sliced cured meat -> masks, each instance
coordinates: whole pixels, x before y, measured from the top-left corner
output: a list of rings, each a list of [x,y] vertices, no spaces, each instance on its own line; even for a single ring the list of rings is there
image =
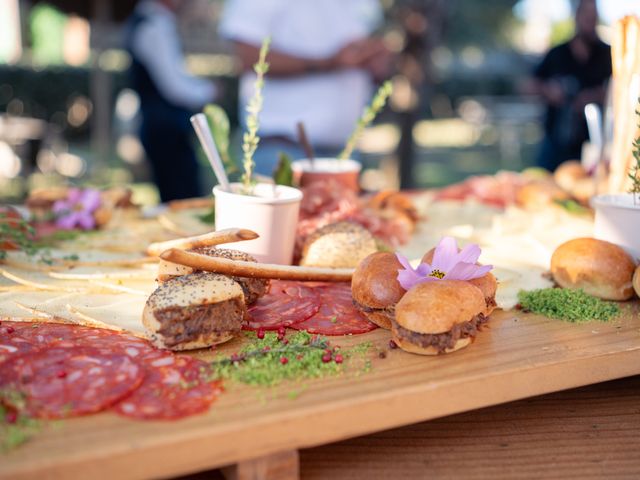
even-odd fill
[[[249,330],[276,330],[282,327],[290,327],[309,318],[318,312],[320,308],[320,300],[314,289],[299,282],[273,280],[269,292],[248,309],[248,319],[243,328]]]
[[[211,371],[208,364],[199,360],[185,356],[178,356],[158,350],[139,359],[146,372],[145,378],[141,386],[132,394],[114,407],[116,412],[124,416],[141,419],[171,420],[205,412],[221,392],[221,388],[219,382],[211,380]]]
[[[50,347],[42,350],[12,358],[0,365],[0,388],[3,402],[34,417],[45,418],[62,418],[101,411],[133,392],[143,381],[143,370],[127,356],[122,354],[106,354],[96,349],[85,347],[68,348],[62,347]]]
[[[351,294],[351,289],[348,283],[328,284],[316,287],[315,291],[320,299],[321,305],[317,313],[305,321],[292,325],[293,329],[306,331],[310,333],[330,336],[334,336],[365,333],[373,330],[378,327],[368,320],[354,307]]]

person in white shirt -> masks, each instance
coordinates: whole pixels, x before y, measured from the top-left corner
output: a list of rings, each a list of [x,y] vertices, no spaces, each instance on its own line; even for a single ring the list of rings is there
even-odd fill
[[[263,90],[264,104],[260,117],[260,130],[261,143],[255,157],[257,173],[270,175],[277,163],[278,149],[298,158],[304,156],[297,144],[296,124],[300,121],[304,123],[308,137],[318,156],[334,156],[341,150],[373,92],[373,82],[389,74],[390,54],[380,39],[372,36],[382,19],[382,12],[378,0],[227,0],[219,29],[222,36],[232,41],[243,68],[240,84],[240,110],[242,119],[246,104],[253,92],[254,75],[251,68],[257,59],[260,45],[265,37],[271,37],[271,49],[267,59],[270,66]]]
[[[193,132],[189,119],[194,112],[201,110],[205,104],[214,101],[217,92],[215,84],[207,80],[195,77],[186,72],[177,27],[176,13],[188,2],[179,0],[145,0],[138,4],[128,23],[126,31],[126,46],[132,58],[130,73],[132,86],[140,96],[142,119],[140,137],[153,171],[162,202],[200,195],[198,165],[193,147]]]

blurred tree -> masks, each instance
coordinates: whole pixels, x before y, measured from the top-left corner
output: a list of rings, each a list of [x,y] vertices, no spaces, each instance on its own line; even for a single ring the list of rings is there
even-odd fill
[[[41,65],[60,64],[64,63],[63,48],[64,29],[67,21],[67,17],[57,9],[47,4],[40,4],[35,6],[31,9],[29,19],[32,44],[32,53],[34,62]]]

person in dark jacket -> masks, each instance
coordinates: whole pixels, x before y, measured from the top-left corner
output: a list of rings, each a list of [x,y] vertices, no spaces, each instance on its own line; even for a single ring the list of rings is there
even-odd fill
[[[126,31],[126,47],[132,57],[130,76],[133,88],[140,97],[142,120],[140,138],[153,170],[154,178],[163,202],[172,200],[199,196],[201,192],[198,177],[198,165],[193,145],[193,131],[189,120],[190,116],[215,99],[217,92],[215,84],[207,80],[195,77],[186,72],[177,27],[176,14],[188,2],[177,0],[143,0],[136,8],[129,20]]]
[[[538,164],[552,171],[562,162],[571,159],[580,159],[582,145],[588,138],[584,112],[585,105],[594,102],[602,106],[605,96],[606,84],[612,72],[610,47],[599,39],[596,30],[598,15],[595,0],[582,0],[578,5],[575,16],[575,34],[571,40],[551,49],[534,71],[531,91],[542,96],[547,106],[545,122],[545,137],[538,156]]]

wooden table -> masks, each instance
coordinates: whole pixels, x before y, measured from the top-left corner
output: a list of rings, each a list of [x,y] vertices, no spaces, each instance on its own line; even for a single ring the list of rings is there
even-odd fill
[[[231,385],[208,414],[173,423],[159,422],[138,422],[106,414],[65,421],[44,431],[28,444],[0,458],[0,478],[139,478],[176,476],[232,464],[238,465],[233,472],[241,478],[261,478],[260,474],[277,478],[295,478],[298,467],[298,450],[384,430],[552,392],[640,374],[640,309],[637,303],[623,305],[624,316],[610,323],[571,324],[513,311],[497,312],[491,317],[490,328],[479,336],[474,345],[453,354],[435,357],[423,357],[396,350],[387,351],[388,333],[380,330],[346,339],[341,343],[352,344],[368,340],[387,353],[386,358],[374,358],[372,372],[358,377],[342,376],[310,382],[296,399],[289,399],[290,385],[261,395],[252,387]],[[519,443],[532,434],[526,426],[512,430],[523,435]],[[233,350],[238,346],[231,344],[226,349]]]

